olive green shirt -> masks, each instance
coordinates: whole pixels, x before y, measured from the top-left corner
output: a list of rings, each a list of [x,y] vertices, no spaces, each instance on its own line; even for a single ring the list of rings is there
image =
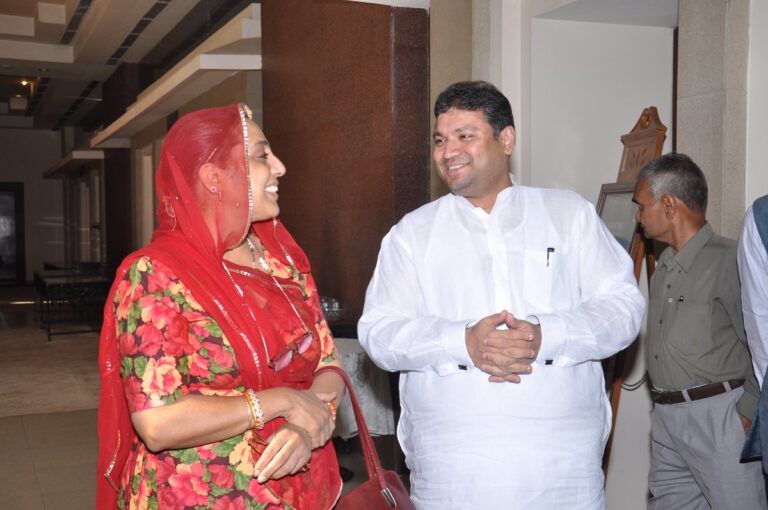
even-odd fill
[[[646,364],[653,386],[660,390],[680,390],[732,379],[745,379],[745,392],[737,405],[737,410],[742,416],[753,419],[760,392],[752,368],[743,322],[735,241],[716,235],[707,222],[676,255],[670,246],[662,254],[650,283],[646,353]]]

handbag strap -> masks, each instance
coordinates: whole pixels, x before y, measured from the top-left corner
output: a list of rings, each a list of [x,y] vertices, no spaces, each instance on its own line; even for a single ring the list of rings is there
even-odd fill
[[[385,498],[389,501],[392,497],[384,479],[383,470],[357,398],[354,391],[348,376],[344,370],[336,366],[331,365],[323,367],[315,372],[316,376],[323,372],[332,371],[338,374],[344,382],[351,400],[357,425],[360,442],[365,461],[369,479],[376,480]]]

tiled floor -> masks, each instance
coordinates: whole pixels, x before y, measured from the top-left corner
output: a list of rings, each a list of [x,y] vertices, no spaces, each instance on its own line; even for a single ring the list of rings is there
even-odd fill
[[[96,480],[97,441],[96,436],[96,409],[69,412],[0,417],[0,508],[11,510],[85,510],[94,508]],[[29,303],[33,298],[32,287],[0,287],[0,326],[4,329],[22,328],[34,325],[33,305],[29,304],[11,304],[20,301]],[[49,387],[40,388],[40,392],[53,392],[61,390],[52,383]]]
[[[96,437],[96,409],[74,412],[5,417],[0,420],[0,506],[12,510],[81,510],[93,508],[95,499],[97,442]]]
[[[0,508],[11,510],[83,510],[95,508],[97,442],[96,437],[96,409],[72,412],[5,417],[0,420]],[[348,491],[366,479],[365,467],[357,445],[353,443],[348,452],[342,447],[338,449],[340,463],[355,473],[353,479],[346,483],[343,490]]]
[[[96,481],[97,436],[96,429],[96,409],[79,411],[4,417],[0,418],[0,509],[7,510],[86,510],[94,508]],[[16,298],[13,290],[0,288],[0,328],[25,327],[33,324],[31,305],[10,305]],[[339,463],[352,470],[356,476],[343,487],[346,492],[368,478],[357,441],[338,443]],[[391,467],[392,438],[377,438],[382,456],[385,467]],[[29,297],[31,289],[23,288],[17,293],[22,297]],[[59,391],[53,384],[39,391]]]

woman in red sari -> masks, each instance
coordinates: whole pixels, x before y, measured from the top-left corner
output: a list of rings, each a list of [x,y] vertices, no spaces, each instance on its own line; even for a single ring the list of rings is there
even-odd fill
[[[322,366],[339,364],[306,256],[277,218],[278,179],[286,172],[244,104],[196,111],[177,120],[165,139],[156,178],[159,225],[149,245],[128,256],[119,268],[106,307],[100,343],[101,391],[99,413],[98,509],[204,508],[246,510],[268,508],[325,509],[333,507],[342,489],[338,466],[330,438],[334,427],[335,405],[343,397],[344,385],[336,373],[313,374]]]

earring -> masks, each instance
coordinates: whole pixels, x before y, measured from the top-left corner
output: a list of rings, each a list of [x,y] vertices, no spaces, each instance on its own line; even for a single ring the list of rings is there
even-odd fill
[[[216,186],[211,186],[210,189],[211,192],[216,193],[217,193],[217,189]],[[221,201],[222,201],[222,194],[220,190],[218,192],[218,200]]]
[[[177,224],[176,215],[173,206],[168,197],[163,198],[165,209],[166,214],[173,219],[173,224],[169,230],[175,230]]]

